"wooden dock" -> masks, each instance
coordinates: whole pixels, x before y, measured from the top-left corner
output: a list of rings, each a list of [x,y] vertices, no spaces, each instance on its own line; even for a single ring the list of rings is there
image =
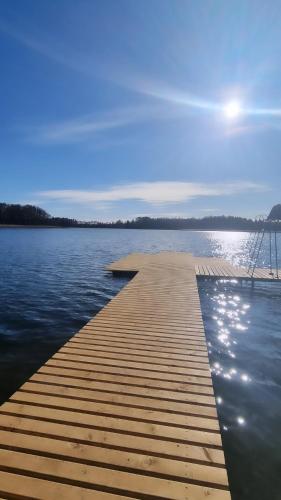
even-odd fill
[[[268,281],[281,281],[281,269],[278,270],[278,278],[275,271],[272,275],[269,268],[256,268],[253,274],[246,269],[241,267],[235,266],[223,259],[211,257],[195,257],[189,254],[193,259],[194,270],[198,278],[209,278],[230,279],[243,280]],[[149,263],[153,263],[159,254],[148,254],[134,253],[121,260],[108,266],[108,270],[118,273],[135,273],[141,270],[143,266],[147,265]],[[175,253],[161,252],[161,254],[171,255],[175,255]],[[185,253],[184,255],[189,255]]]
[[[0,497],[62,500],[127,499],[229,500],[230,496],[210,371],[196,278],[195,275],[233,277],[233,270],[225,263],[209,259],[196,259],[186,253],[162,253],[154,255],[134,254],[110,266],[111,271],[137,273],[114,299],[67,343],[0,408]]]

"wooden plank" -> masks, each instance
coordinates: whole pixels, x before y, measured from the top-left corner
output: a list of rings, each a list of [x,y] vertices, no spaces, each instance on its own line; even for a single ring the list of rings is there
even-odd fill
[[[164,360],[168,359],[178,361],[187,361],[208,364],[208,360],[207,353],[203,352],[198,356],[196,358],[188,353],[180,355],[178,352],[177,354],[170,352],[162,352],[160,351],[155,353],[155,348],[150,348],[144,349],[137,346],[124,347],[124,345],[120,344],[105,344],[93,343],[86,340],[86,341],[75,339],[75,341],[67,343],[66,346],[68,349],[83,350],[93,353],[97,352],[97,353],[101,352],[105,353],[109,352],[117,354],[125,354],[137,356],[141,358],[145,358],[149,360],[153,358]]]
[[[151,323],[148,321],[142,320],[118,321],[114,317],[108,316],[107,321],[102,321],[97,317],[94,324],[101,328],[111,327],[118,328],[123,328],[125,324],[127,330],[133,330],[135,329],[143,331],[148,330],[152,335],[157,332],[162,333],[164,332],[172,334],[174,338],[183,338],[189,329],[193,329],[194,326],[201,326],[196,319],[197,318],[192,317],[181,326],[177,326],[171,325],[166,322],[160,322]]]
[[[148,341],[159,342],[167,344],[174,344],[174,346],[183,347],[184,344],[188,350],[190,335],[195,336],[197,333],[200,341],[202,338],[203,329],[197,325],[186,328],[181,335],[174,334],[174,332],[163,330],[152,331],[147,328],[138,328],[134,327],[130,329],[129,327],[122,327],[112,324],[114,325],[103,325],[99,328],[92,328],[90,324],[78,333],[85,335],[89,334],[90,338],[94,334],[102,333],[105,339],[106,335],[111,336],[115,334],[120,336],[129,335],[131,339],[144,339]]]
[[[199,394],[212,395],[213,391],[212,387],[204,386],[196,384],[186,383],[181,383],[166,381],[155,379],[149,379],[140,377],[106,373],[102,373],[90,371],[84,371],[77,369],[68,369],[64,367],[60,367],[50,366],[46,364],[42,368],[38,370],[38,373],[57,375],[63,377],[70,377],[83,380],[90,380],[111,382],[115,384],[122,384],[127,386],[144,387],[148,387],[160,389],[167,391],[182,392],[193,392]]]
[[[20,468],[23,473],[32,473],[43,478],[49,478],[56,479],[64,483],[68,481],[75,485],[82,485],[87,488],[91,488],[95,489],[95,486],[114,489],[120,492],[129,490],[133,493],[142,494],[151,494],[163,496],[176,499],[184,498],[187,492],[194,495],[194,499],[199,499],[208,489],[213,497],[217,490],[200,486],[172,481],[151,476],[141,476],[131,473],[82,464],[40,456],[31,453],[27,454],[22,452],[0,449],[0,468],[4,466],[7,471],[16,471]],[[223,490],[218,490],[219,498],[226,498]]]
[[[237,279],[245,279],[252,280],[251,273],[247,273],[246,269],[237,266],[233,266],[230,262],[227,262],[222,259],[218,259],[211,257],[202,258],[200,257],[194,257],[194,266],[195,272],[197,276],[204,276],[208,278],[214,277],[230,279],[236,278]],[[254,279],[262,281],[274,281],[276,277],[269,274],[269,268],[256,268],[254,274]],[[279,272],[279,281],[281,278],[281,272]]]
[[[83,488],[71,485],[64,484],[54,481],[38,479],[39,478],[25,476],[21,474],[8,472],[4,472],[0,470],[0,489],[2,490],[2,494],[12,495],[12,498],[23,498],[43,500],[57,499],[64,500],[76,500],[80,499],[87,500],[124,500],[124,496],[100,491],[92,489]],[[135,498],[126,496],[126,498]]]
[[[33,432],[48,434],[49,426],[43,427],[44,422],[48,424],[57,423],[64,426],[62,430],[64,436],[76,437],[88,443],[87,434],[91,430],[103,431],[92,434],[93,442],[105,444],[105,441],[117,446],[128,447],[138,447],[144,451],[157,452],[173,456],[187,458],[196,453],[197,459],[207,459],[206,452],[203,448],[207,448],[207,454],[210,462],[223,464],[224,460],[219,431],[214,429],[206,430],[185,427],[181,427],[153,422],[154,415],[150,414],[152,420],[138,419],[138,413],[130,420],[131,415],[129,410],[127,415],[108,415],[104,412],[93,414],[83,412],[83,407],[74,412],[71,408],[58,408],[51,406],[52,398],[48,398],[46,405],[33,405],[30,399],[27,405],[10,401],[3,405],[0,412],[1,417],[1,427],[6,428],[17,424],[20,430],[33,426]],[[11,415],[17,419],[12,421],[7,417]],[[116,437],[123,442],[116,441],[115,433],[121,435]],[[125,439],[124,435],[132,435],[132,438]],[[194,419],[190,422],[196,424],[198,419]],[[203,455],[200,451],[197,447],[202,448]],[[49,435],[54,433],[53,427]],[[74,430],[70,425],[76,426]],[[59,435],[57,430],[54,435]],[[106,435],[106,441],[104,437],[104,431]],[[139,437],[143,439],[135,439]]]
[[[151,343],[147,340],[141,339],[133,339],[127,336],[114,335],[105,337],[95,334],[94,337],[80,333],[76,335],[71,339],[68,344],[77,344],[112,347],[124,347],[127,349],[137,349],[140,351],[151,351],[155,353],[157,345],[157,354],[161,353],[165,354],[190,355],[190,353],[188,349],[171,346],[163,346],[160,344]],[[204,352],[201,356],[207,356]]]
[[[58,366],[66,368],[72,368],[76,370],[82,370],[86,372],[90,370],[93,374],[102,373],[126,375],[130,377],[140,377],[147,380],[154,380],[158,381],[161,380],[170,382],[185,383],[196,384],[204,386],[212,386],[212,381],[210,377],[202,377],[190,375],[185,375],[163,372],[158,372],[147,370],[132,368],[121,367],[113,364],[111,365],[96,364],[90,366],[87,364],[67,359],[58,359],[53,357],[43,366]]]
[[[111,415],[150,422],[199,429],[203,429],[206,431],[218,431],[219,427],[217,419],[191,412],[187,414],[181,413],[166,412],[157,409],[119,403],[115,401],[103,400],[91,401],[73,397],[65,397],[54,390],[48,393],[40,392],[29,392],[19,391],[10,398],[10,401],[20,403],[30,403],[49,406],[51,407],[83,412],[90,414],[104,414]]]
[[[205,360],[203,361],[199,358],[187,358],[184,360],[179,360],[173,357],[168,357],[164,358],[157,356],[138,354],[134,352],[133,353],[119,349],[106,350],[106,347],[102,350],[92,348],[92,349],[75,346],[67,344],[59,352],[70,354],[74,354],[87,357],[93,359],[106,358],[119,359],[127,361],[132,361],[141,362],[144,364],[153,364],[153,366],[161,365],[175,367],[190,367],[192,368],[196,367],[203,370],[209,371],[209,367]]]
[[[128,330],[124,328],[119,329],[114,327],[108,328],[103,327],[99,329],[89,327],[81,329],[72,340],[82,336],[86,338],[87,336],[89,340],[95,341],[96,338],[102,338],[102,340],[107,341],[112,339],[112,337],[118,337],[119,341],[125,340],[126,342],[138,342],[143,343],[143,341],[148,345],[170,347],[179,350],[190,350],[189,344],[189,340],[192,340],[198,336],[198,340],[202,340],[203,332],[201,328],[193,328],[187,331],[184,337],[178,337],[174,335],[170,335],[166,332],[149,334],[149,332],[144,330]]]
[[[152,255],[135,254],[108,268],[121,272],[140,271],[135,276],[112,301],[69,341],[0,408],[0,495],[4,497],[51,498],[109,498],[150,498],[200,500],[229,500],[230,496],[210,371],[196,278],[196,269],[212,278],[214,271],[207,258],[197,262],[190,254],[163,252]],[[233,270],[226,267],[220,272],[232,274]],[[215,260],[214,267],[223,265]]]
[[[10,472],[16,471],[20,468],[25,473],[38,475],[42,478],[48,478],[57,479],[64,483],[68,481],[75,485],[82,485],[87,488],[98,486],[106,489],[110,488],[121,493],[130,491],[134,495],[153,495],[176,500],[181,500],[184,498],[190,498],[198,500],[207,496],[211,499],[222,500],[229,499],[229,493],[223,489],[218,489],[212,485],[208,487],[207,485],[201,486],[187,482],[188,483],[152,476],[142,475],[110,469],[66,461],[33,454],[20,452],[13,450],[0,449],[0,468],[3,467]]]
[[[72,399],[88,401],[95,401],[108,402],[116,404],[158,410],[164,410],[175,413],[184,414],[193,414],[213,418],[217,418],[216,409],[212,405],[208,406],[201,403],[194,403],[190,402],[186,403],[164,400],[136,395],[124,395],[120,393],[114,393],[111,391],[100,391],[92,389],[78,389],[61,385],[50,384],[47,376],[44,382],[44,377],[37,374],[36,381],[33,378],[22,386],[21,391],[31,392],[39,394],[48,395],[54,394],[59,396],[68,397]],[[39,377],[40,383],[38,381]]]
[[[122,366],[128,368],[132,368],[151,371],[162,373],[166,373],[165,365],[151,363],[147,363],[134,361],[129,361],[122,359],[118,356],[106,357],[101,358],[88,356],[84,356],[60,351],[52,357],[55,359],[62,359],[72,361],[82,362],[86,365],[90,365],[92,366],[98,364],[106,366]],[[187,375],[192,375],[202,377],[209,378],[209,372],[206,370],[202,370],[194,368],[186,368],[178,367],[173,366],[173,370],[170,370],[175,374]]]
[[[134,395],[138,397],[143,396],[147,398],[166,400],[188,402],[194,402],[212,406],[215,406],[215,401],[213,396],[201,394],[200,392],[181,392],[165,390],[154,388],[127,385],[118,383],[114,383],[103,380],[104,381],[90,380],[83,380],[73,377],[61,376],[54,374],[46,373],[39,371],[29,380],[37,382],[39,381],[49,384],[61,385],[64,387],[70,387],[95,391],[111,392],[113,393],[129,395]]]
[[[99,331],[86,329],[78,333],[73,340],[76,341],[78,336],[88,337],[88,339],[97,344],[99,339],[105,341],[111,341],[114,336],[123,341],[125,336],[126,343],[137,341],[144,341],[149,345],[155,346],[157,341],[160,348],[161,343],[172,348],[182,349],[180,351],[189,350],[195,347],[200,347],[203,352],[206,347],[205,339],[201,336],[201,331],[198,332],[198,339],[196,336],[196,330],[192,332],[192,336],[189,331],[185,336],[178,337],[176,336],[170,337],[168,332],[164,332],[160,335],[156,334],[157,335],[150,334],[145,331],[142,333],[137,333],[125,331],[121,328],[118,327],[109,331],[104,329],[102,334],[102,329]],[[103,339],[100,338],[102,335]],[[172,343],[173,345],[168,345]]]
[[[131,450],[124,450],[117,446],[117,448],[111,447],[105,448],[94,443],[85,444],[74,439],[76,428],[65,429],[72,432],[73,436],[69,433],[67,440],[61,438],[57,427],[63,427],[56,424],[50,425],[51,437],[48,430],[45,436],[41,434],[37,436],[32,434],[22,433],[20,429],[15,432],[0,430],[0,438],[2,446],[12,447],[16,450],[21,451],[28,449],[36,453],[67,459],[74,458],[80,462],[90,464],[103,464],[104,466],[111,465],[118,470],[126,469],[132,471],[150,471],[157,475],[166,475],[185,479],[200,480],[204,474],[208,482],[218,485],[227,485],[227,477],[225,468],[213,463],[210,465],[206,464],[206,455],[204,455],[204,460],[199,463],[195,462],[184,461],[180,459],[164,457],[157,453],[151,454],[144,450],[144,454],[132,446]],[[147,439],[143,446],[147,444]],[[58,432],[58,436],[54,435]]]

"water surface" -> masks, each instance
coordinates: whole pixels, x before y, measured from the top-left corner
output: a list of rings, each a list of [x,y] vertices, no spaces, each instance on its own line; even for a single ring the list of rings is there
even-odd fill
[[[115,278],[104,270],[106,265],[132,252],[156,252],[162,250],[187,251],[199,256],[211,256],[222,257],[237,265],[247,265],[252,236],[248,233],[149,230],[87,229],[7,229],[0,229],[0,399],[4,401],[62,345],[122,288],[127,281],[125,278]],[[280,440],[281,408],[281,366],[280,359],[281,289],[278,284],[256,284],[253,290],[248,284],[225,281],[201,280],[200,293],[216,393],[232,493],[234,500],[276,500],[281,498],[281,444]],[[259,261],[260,266],[269,266],[268,244],[266,240]]]
[[[200,295],[215,392],[233,500],[279,500],[281,496],[281,435],[280,431],[281,417],[281,309],[281,285],[275,284],[255,283],[254,288],[248,283],[240,284],[234,281],[220,280],[215,282],[208,280],[200,280]]]

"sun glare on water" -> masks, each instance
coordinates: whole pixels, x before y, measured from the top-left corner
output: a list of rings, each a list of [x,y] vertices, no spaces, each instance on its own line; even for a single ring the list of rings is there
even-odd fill
[[[242,107],[240,102],[236,100],[232,100],[225,104],[225,105],[223,108],[223,113],[225,117],[231,120],[231,119],[235,119],[239,117],[241,115],[242,111]]]

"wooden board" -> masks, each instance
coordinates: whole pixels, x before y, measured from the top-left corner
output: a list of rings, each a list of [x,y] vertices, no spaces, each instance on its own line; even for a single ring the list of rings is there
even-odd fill
[[[229,500],[230,496],[210,371],[196,278],[195,261],[190,254],[165,252],[158,254],[133,254],[110,268],[136,273],[134,277],[113,300],[68,342],[0,408],[0,496],[4,498],[73,499],[144,499]],[[197,267],[212,273],[205,262]]]
[[[197,277],[231,279],[265,281],[281,281],[281,269],[278,270],[278,276],[276,276],[276,272],[272,275],[269,268],[256,268],[252,277],[252,272],[244,268],[232,265],[231,263],[221,258],[207,257],[193,257],[194,269]],[[138,253],[132,254],[108,266],[107,270],[118,273],[127,273],[140,271],[147,264],[152,264],[157,261],[158,256],[160,255],[167,260],[171,254],[168,252],[161,252],[161,254],[140,254]],[[191,256],[191,254],[183,254],[181,255]]]

